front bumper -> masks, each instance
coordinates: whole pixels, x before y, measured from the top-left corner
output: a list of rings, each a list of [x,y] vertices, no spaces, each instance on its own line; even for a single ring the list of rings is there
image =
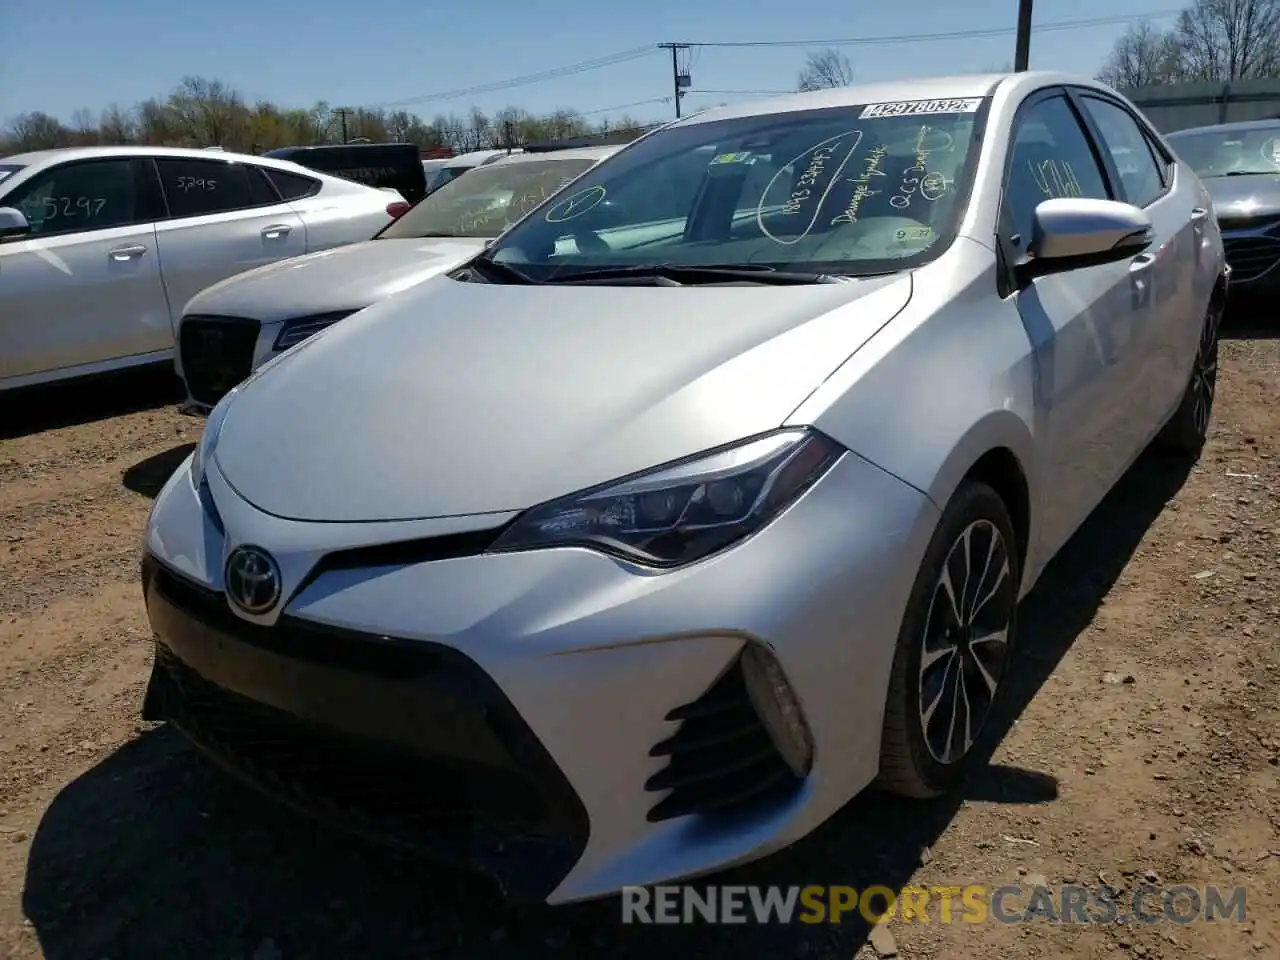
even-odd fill
[[[146,533],[148,608],[160,649],[148,706],[259,786],[296,804],[373,836],[466,862],[497,877],[510,892],[564,903],[731,866],[775,851],[814,829],[875,778],[888,674],[905,601],[938,513],[925,496],[850,453],[773,524],[729,551],[687,568],[657,574],[577,547],[490,556],[483,547],[506,515],[402,523],[312,524],[271,518],[241,500],[212,465],[203,491],[196,491],[184,464],[158,496]],[[764,643],[774,652],[800,703],[814,740],[814,768],[803,781],[783,775],[743,705],[737,662],[747,643]],[[284,580],[284,613],[251,622],[232,612],[223,595],[222,565],[231,549],[249,542],[272,551]],[[446,769],[463,796],[379,800],[386,780],[417,784],[421,769]],[[730,732],[752,748],[731,756],[714,744]],[[301,752],[281,728],[332,746]],[[366,754],[383,764],[375,777],[362,766]],[[260,737],[259,718],[274,732]]]
[[[156,662],[143,706],[144,719],[169,721],[215,761],[261,790],[312,815],[381,841],[480,869],[496,879],[511,896],[544,899],[579,857],[587,840],[587,813],[561,772],[495,684],[468,658],[440,644],[404,642],[292,620],[256,630],[233,615],[220,594],[181,577],[147,554],[141,568],[148,614],[157,636]]]

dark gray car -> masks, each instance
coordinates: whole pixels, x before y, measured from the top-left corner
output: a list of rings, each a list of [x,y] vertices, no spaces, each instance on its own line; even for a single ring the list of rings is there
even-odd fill
[[[1280,178],[1280,118],[1187,129],[1166,135],[1167,143],[1199,174],[1212,198],[1215,214],[1222,230],[1228,262],[1232,268],[1231,289],[1272,295],[1280,293]]]

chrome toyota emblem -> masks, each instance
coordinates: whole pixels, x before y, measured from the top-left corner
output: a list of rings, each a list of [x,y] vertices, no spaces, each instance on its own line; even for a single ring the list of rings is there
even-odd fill
[[[278,566],[272,557],[260,548],[245,544],[234,549],[227,558],[225,569],[226,593],[231,603],[249,615],[261,615],[271,610],[281,597],[281,578]]]

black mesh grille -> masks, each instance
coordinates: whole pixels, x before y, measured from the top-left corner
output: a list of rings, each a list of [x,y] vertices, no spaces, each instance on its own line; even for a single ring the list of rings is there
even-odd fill
[[[682,723],[674,735],[651,748],[650,755],[670,757],[667,766],[653,775],[645,785],[648,791],[670,790],[647,814],[651,822],[697,813],[728,813],[750,806],[771,802],[794,791],[801,783],[778,753],[749,699],[739,659],[700,699],[672,710],[666,719]]]
[[[1280,260],[1280,239],[1264,236],[1224,238],[1226,258],[1232,269],[1232,282],[1246,282],[1257,279],[1275,267]]]
[[[169,721],[219,764],[261,790],[306,813],[372,839],[487,873],[515,897],[543,899],[565,876],[585,847],[589,823],[581,801],[540,742],[491,678],[463,653],[445,645],[353,632],[285,616],[274,626],[253,625],[233,614],[222,594],[186,579],[146,555],[142,570],[149,615],[158,637],[155,669],[142,716]]]
[[[178,695],[170,700],[169,718],[216,758],[280,796],[412,845],[425,832],[434,843],[441,829],[470,829],[481,822],[491,829],[541,834],[549,816],[545,801],[520,773],[477,764],[450,763],[433,757],[430,762],[406,752],[308,723],[215,686],[184,666],[167,648],[159,646],[156,660]]]
[[[213,406],[228,392],[250,375],[260,326],[258,321],[244,318],[188,316],[182,319],[179,347],[182,370],[190,395],[200,403]]]

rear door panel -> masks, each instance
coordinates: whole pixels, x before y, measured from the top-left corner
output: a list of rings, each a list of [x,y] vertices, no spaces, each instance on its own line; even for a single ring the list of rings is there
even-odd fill
[[[203,289],[228,277],[259,266],[307,252],[306,229],[301,217],[288,203],[283,202],[254,165],[217,160],[158,157],[155,162],[170,214],[156,225],[162,276],[176,318],[188,301]]]

